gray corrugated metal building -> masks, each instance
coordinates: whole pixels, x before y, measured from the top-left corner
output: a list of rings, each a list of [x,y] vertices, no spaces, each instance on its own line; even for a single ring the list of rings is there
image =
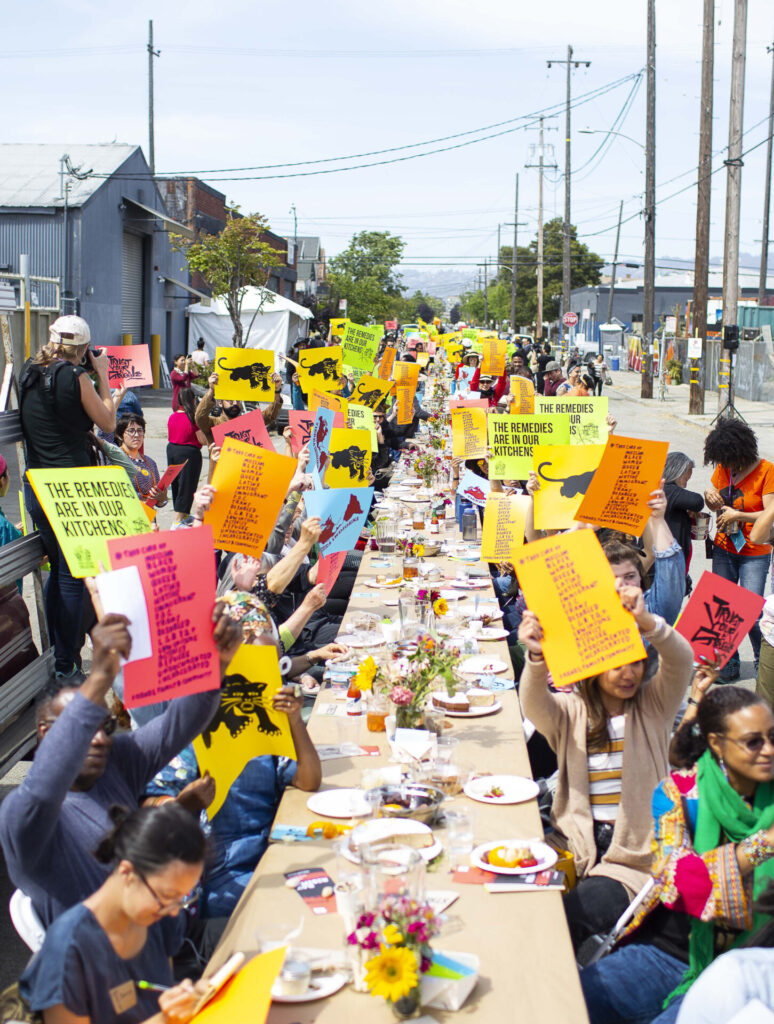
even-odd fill
[[[151,334],[161,335],[161,349],[169,361],[173,352],[186,350],[185,309],[191,294],[175,280],[186,286],[189,279],[185,257],[171,249],[169,231],[185,234],[189,229],[170,220],[142,152],[139,146],[113,143],[108,145],[0,144],[0,269],[18,274],[20,253],[30,254],[30,274],[61,278],[63,286],[63,309],[81,314],[89,322],[95,343],[120,344],[122,334],[131,333],[135,342],[149,343]],[[53,299],[41,285],[32,299],[42,306],[53,304]],[[65,153],[77,174],[61,172]],[[67,184],[67,203],[63,197],[63,184]]]

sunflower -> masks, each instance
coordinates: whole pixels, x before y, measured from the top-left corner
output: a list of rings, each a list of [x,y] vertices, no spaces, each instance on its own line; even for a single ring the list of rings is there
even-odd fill
[[[413,553],[416,557],[420,558],[424,556],[424,546],[418,542],[413,545]]]
[[[441,617],[446,615],[448,611],[448,603],[444,598],[440,597],[434,601],[433,606],[434,613],[438,616]]]
[[[416,957],[412,951],[404,947],[389,948],[381,945],[381,952],[366,962],[366,985],[373,996],[381,996],[394,1002],[408,995],[418,984]]]
[[[363,690],[371,690],[378,668],[372,656],[369,656],[359,667],[355,679],[355,683],[358,689]]]

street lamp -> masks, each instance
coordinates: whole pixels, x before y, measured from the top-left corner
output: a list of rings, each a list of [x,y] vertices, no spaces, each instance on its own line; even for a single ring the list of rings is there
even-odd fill
[[[625,139],[633,143],[638,146],[644,151],[646,147],[637,140],[629,136],[619,132],[610,130],[579,129],[579,133],[584,134],[597,134],[614,135]]]

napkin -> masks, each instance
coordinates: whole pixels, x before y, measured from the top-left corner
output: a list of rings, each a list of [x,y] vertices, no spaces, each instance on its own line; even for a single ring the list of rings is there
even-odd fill
[[[393,758],[400,762],[420,761],[436,751],[437,736],[427,730],[415,729],[397,728],[393,739],[390,743]]]
[[[478,981],[480,965],[480,958],[473,954],[460,952],[444,953],[432,950],[432,967],[421,977],[421,1006],[453,1011],[459,1010],[463,1005]]]

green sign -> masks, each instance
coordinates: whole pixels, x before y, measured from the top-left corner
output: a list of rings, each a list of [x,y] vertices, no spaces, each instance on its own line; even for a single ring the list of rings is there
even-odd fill
[[[536,394],[535,399],[535,414],[561,414],[569,417],[570,433],[569,444],[606,444],[609,432],[606,420],[608,413],[608,397],[544,397]]]
[[[384,333],[383,326],[364,327],[354,323],[350,322],[345,325],[342,338],[343,362],[350,366],[360,368],[370,374],[373,370],[377,351]]]
[[[493,480],[527,480],[533,465],[533,448],[542,446],[568,444],[570,431],[569,418],[563,415],[534,415],[530,416],[493,414],[487,417],[488,439],[490,451],[489,478]]]

